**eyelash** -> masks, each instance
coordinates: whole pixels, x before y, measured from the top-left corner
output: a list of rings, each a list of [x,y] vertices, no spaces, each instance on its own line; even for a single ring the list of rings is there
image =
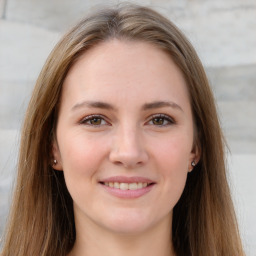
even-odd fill
[[[176,123],[175,120],[168,115],[164,114],[156,114],[152,116],[151,116],[149,121],[146,123],[153,122],[154,118],[155,120],[158,119],[164,121],[162,122],[166,122],[168,123],[162,124],[150,124],[152,125],[159,126],[157,127],[162,127],[175,124]]]
[[[98,127],[102,125],[111,125],[104,119],[106,119],[104,116],[100,115],[90,115],[88,116],[87,116],[80,121],[80,124],[86,125],[94,127]],[[157,121],[155,120],[157,119],[162,120],[163,124],[156,124],[152,123],[149,125],[152,125],[160,127],[171,125],[176,123],[174,119],[169,116],[165,114],[156,114],[149,117],[147,122],[145,123],[148,124],[151,122]],[[92,119],[99,120],[100,120],[100,124],[96,124],[88,123],[89,122],[94,120]],[[102,124],[102,122],[103,121],[106,123]]]
[[[80,121],[80,124],[89,125],[87,126],[92,126],[96,127],[102,125],[108,125],[108,122],[106,121],[104,116],[100,115],[91,115],[87,116]],[[86,123],[89,122],[93,120],[93,119],[97,119],[102,121],[100,122],[105,121],[105,124],[99,123],[101,124],[90,124]]]

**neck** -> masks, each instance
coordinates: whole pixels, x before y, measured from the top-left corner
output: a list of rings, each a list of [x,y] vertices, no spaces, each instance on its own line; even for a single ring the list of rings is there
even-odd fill
[[[80,225],[75,225],[79,228],[76,229],[76,241],[74,246],[71,252],[68,256],[95,256],[110,255],[114,256],[119,255],[126,256],[130,255],[137,256],[145,255],[149,256],[153,255],[164,256],[175,256],[172,246],[171,222],[172,220],[171,216],[168,216],[168,218],[162,221],[158,225],[138,234],[132,234],[116,233],[96,226],[95,223],[87,224],[85,228]]]

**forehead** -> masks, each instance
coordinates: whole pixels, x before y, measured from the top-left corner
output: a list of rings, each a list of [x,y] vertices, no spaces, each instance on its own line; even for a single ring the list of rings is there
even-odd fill
[[[186,83],[180,70],[167,53],[156,46],[150,43],[138,41],[123,41],[113,39],[97,45],[83,54],[71,68],[64,82],[63,89],[63,100],[69,99],[75,101],[83,100],[83,98],[97,98],[97,100],[112,100],[114,96],[120,96],[115,98],[125,99],[129,98],[134,100],[139,98],[146,101],[153,101],[165,97],[167,101],[170,100],[168,97],[178,100],[188,101],[188,95]]]

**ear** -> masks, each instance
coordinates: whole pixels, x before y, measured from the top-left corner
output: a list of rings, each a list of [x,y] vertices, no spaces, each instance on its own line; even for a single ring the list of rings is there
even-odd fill
[[[62,164],[61,157],[58,145],[56,140],[55,139],[52,145],[52,158],[53,156],[52,162],[51,164],[53,169],[60,171],[64,170],[63,169]]]
[[[191,172],[198,163],[200,159],[201,155],[201,150],[199,146],[198,145],[194,145],[190,154],[188,165],[188,172]]]

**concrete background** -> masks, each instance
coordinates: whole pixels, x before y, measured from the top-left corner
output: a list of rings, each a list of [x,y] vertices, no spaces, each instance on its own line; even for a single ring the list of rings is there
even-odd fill
[[[230,148],[228,159],[230,181],[244,245],[248,256],[256,256],[256,151],[256,31],[256,0],[214,0],[152,0],[150,1],[132,1],[137,3],[150,6],[167,16],[178,25],[191,41],[197,50],[205,66],[215,94],[223,128]],[[34,83],[49,53],[62,34],[82,17],[100,3],[108,4],[117,3],[123,1],[77,0],[70,1],[66,0],[0,0],[0,236],[2,234],[10,200],[12,185],[15,172],[19,139],[19,133],[23,117]]]

